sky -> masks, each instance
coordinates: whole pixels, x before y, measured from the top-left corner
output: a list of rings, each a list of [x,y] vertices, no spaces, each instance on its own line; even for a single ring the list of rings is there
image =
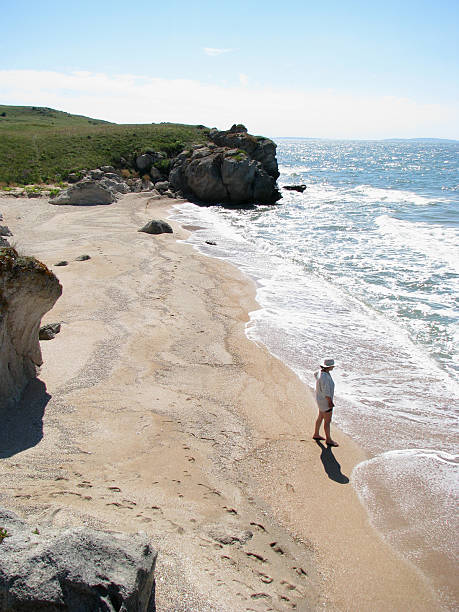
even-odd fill
[[[165,121],[229,128],[233,123],[244,123],[252,133],[275,137],[355,138],[360,139],[431,137],[459,139],[459,0],[310,0],[230,0],[165,0],[107,1],[1,0],[2,35],[0,39],[0,104],[45,106],[120,123],[153,123]]]

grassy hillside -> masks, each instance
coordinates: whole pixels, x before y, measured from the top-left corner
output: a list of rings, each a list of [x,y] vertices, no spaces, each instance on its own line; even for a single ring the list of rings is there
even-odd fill
[[[120,158],[130,159],[137,154],[150,149],[154,151],[163,151],[170,157],[174,156],[189,144],[206,142],[207,129],[202,126],[193,126],[169,123],[120,125],[41,107],[0,106],[0,184],[25,184],[58,182],[66,179],[68,174],[85,168],[90,169],[105,165],[119,166]]]

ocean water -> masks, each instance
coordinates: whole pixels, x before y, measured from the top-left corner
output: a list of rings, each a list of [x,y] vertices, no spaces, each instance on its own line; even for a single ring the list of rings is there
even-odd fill
[[[458,563],[458,482],[459,342],[459,143],[400,141],[332,141],[301,139],[278,139],[279,185],[306,183],[304,194],[282,190],[283,198],[275,207],[259,206],[245,210],[184,204],[177,207],[173,216],[181,222],[201,226],[188,240],[203,252],[232,262],[256,281],[260,309],[251,313],[246,333],[288,364],[307,383],[313,386],[313,373],[322,357],[334,357],[339,365],[334,371],[336,394],[334,421],[366,450],[370,459],[356,467],[351,479],[377,528],[393,545],[434,579],[446,609],[459,604],[453,578]],[[215,240],[218,246],[207,246],[204,240]]]

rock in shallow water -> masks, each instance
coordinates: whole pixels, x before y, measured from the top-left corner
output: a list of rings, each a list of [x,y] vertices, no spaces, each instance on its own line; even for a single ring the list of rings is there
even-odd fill
[[[154,570],[157,554],[152,548],[146,535],[96,531],[86,527],[77,527],[68,529],[44,527],[36,529],[11,512],[0,508],[0,525],[9,534],[0,545],[0,611],[5,612],[33,611],[62,612],[102,611],[143,612],[154,609]]]

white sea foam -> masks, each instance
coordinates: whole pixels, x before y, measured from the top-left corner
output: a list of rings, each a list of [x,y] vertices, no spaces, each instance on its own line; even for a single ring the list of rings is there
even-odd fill
[[[459,273],[459,228],[447,227],[425,223],[400,220],[385,214],[376,219],[376,224],[385,238],[398,247],[407,247],[425,255],[431,260],[447,265],[455,273]],[[390,244],[386,243],[388,249]]]

